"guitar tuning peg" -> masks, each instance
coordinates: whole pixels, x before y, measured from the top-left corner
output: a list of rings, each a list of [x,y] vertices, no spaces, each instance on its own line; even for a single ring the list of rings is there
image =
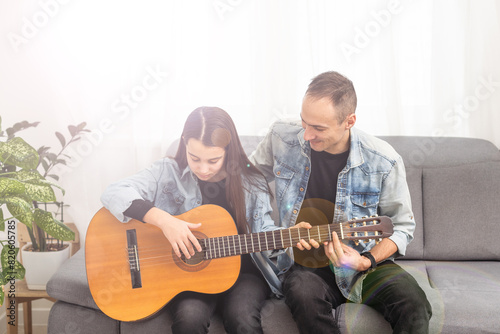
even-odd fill
[[[357,240],[354,241],[354,242],[357,247],[359,245],[359,241]]]
[[[374,214],[374,215],[369,216],[372,218],[378,217],[378,214]]]

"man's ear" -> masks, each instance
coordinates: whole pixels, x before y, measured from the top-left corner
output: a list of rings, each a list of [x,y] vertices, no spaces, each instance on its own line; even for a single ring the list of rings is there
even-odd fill
[[[351,128],[355,125],[356,119],[356,115],[353,113],[346,118],[346,130],[350,129]]]

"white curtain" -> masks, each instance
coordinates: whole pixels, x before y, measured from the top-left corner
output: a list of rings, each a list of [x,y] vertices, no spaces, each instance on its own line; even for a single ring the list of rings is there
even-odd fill
[[[187,114],[200,105],[216,105],[231,113],[241,135],[263,134],[274,120],[282,118],[298,118],[304,92],[311,78],[324,71],[336,70],[353,79],[358,95],[358,127],[377,135],[462,136],[484,138],[500,146],[500,135],[497,129],[500,124],[500,1],[418,0],[410,1],[268,0],[128,1],[20,0],[0,2],[0,111],[3,129],[21,120],[41,121],[40,126],[20,134],[36,147],[46,145],[59,148],[54,131],[67,133],[66,125],[86,122],[93,133],[71,146],[72,164],[59,170],[62,186],[67,190],[63,200],[69,205],[66,219],[75,221],[83,238],[92,215],[100,208],[100,194],[109,183],[136,172],[163,155],[171,141],[178,137]]]

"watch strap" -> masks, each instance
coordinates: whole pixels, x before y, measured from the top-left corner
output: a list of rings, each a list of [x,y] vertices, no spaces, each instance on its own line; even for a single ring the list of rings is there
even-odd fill
[[[377,267],[377,263],[375,259],[371,253],[372,252],[367,251],[360,254],[360,255],[365,257],[369,259],[371,263],[370,269],[375,269]]]

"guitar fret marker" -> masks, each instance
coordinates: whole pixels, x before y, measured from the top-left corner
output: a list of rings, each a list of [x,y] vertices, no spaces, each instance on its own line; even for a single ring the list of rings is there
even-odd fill
[[[276,246],[275,236],[274,232],[271,232],[273,236],[273,241],[274,249],[278,248]]]
[[[344,236],[342,222],[340,225],[341,238],[344,239]]]
[[[253,236],[253,234],[250,234],[252,246],[252,252],[254,252]]]
[[[261,246],[260,237],[260,233],[257,233],[258,240],[259,250],[260,252],[261,250]]]

